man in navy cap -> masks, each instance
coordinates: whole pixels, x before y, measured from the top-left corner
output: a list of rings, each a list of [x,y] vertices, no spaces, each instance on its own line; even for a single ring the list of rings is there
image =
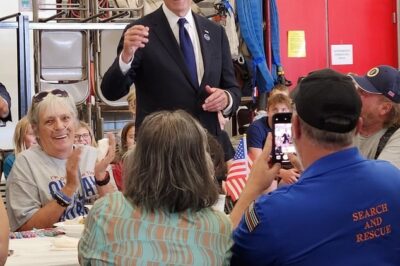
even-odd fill
[[[233,233],[234,244],[231,265],[400,265],[400,231],[398,227],[400,220],[400,170],[388,162],[379,160],[367,160],[353,145],[353,139],[362,124],[360,117],[361,109],[361,101],[351,78],[329,69],[312,72],[300,82],[294,95],[294,108],[292,120],[292,134],[297,152],[304,169],[298,182],[288,187],[281,188],[269,194],[258,197],[271,183],[279,168],[279,164],[269,168],[269,155],[271,144],[271,136],[267,141],[262,154],[254,164],[245,188],[231,214],[232,223],[236,228]]]
[[[365,76],[350,75],[356,83],[363,104],[362,109],[361,116],[363,120],[363,124],[360,130],[360,135],[357,135],[356,144],[360,149],[361,153],[368,158],[373,159],[380,159],[389,161],[400,169],[400,130],[398,130],[400,126],[400,71],[390,66],[382,65],[373,68],[367,72]]]
[[[5,87],[1,82],[0,85],[0,120],[4,122],[11,121],[11,114],[10,110],[11,104],[11,100],[10,96]]]

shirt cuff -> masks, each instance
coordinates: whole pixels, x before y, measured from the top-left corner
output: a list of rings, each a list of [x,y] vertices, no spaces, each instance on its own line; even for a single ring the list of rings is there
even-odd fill
[[[128,63],[125,63],[122,59],[122,52],[119,56],[119,66],[121,71],[124,75],[128,72],[131,67],[131,64],[134,58],[134,55],[132,58]]]
[[[227,91],[225,90],[224,92],[227,94],[229,99],[228,98],[229,103],[227,107],[223,110],[223,115],[225,116],[229,116],[230,112],[231,114],[233,104],[233,100],[231,94]]]

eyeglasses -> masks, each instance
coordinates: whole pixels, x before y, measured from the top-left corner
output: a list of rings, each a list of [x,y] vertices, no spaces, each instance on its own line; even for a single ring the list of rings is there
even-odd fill
[[[61,97],[67,97],[69,96],[67,92],[63,90],[59,89],[53,89],[55,90],[47,91],[43,91],[38,93],[34,95],[32,99],[32,103],[38,103],[40,102],[50,93],[56,96]]]
[[[75,134],[74,139],[77,141],[81,139],[82,137],[82,139],[86,139],[90,138],[90,134],[89,133],[85,133],[83,134]]]

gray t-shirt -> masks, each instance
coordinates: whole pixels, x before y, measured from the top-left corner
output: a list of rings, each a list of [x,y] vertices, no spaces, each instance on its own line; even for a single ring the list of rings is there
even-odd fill
[[[358,134],[355,139],[355,144],[360,150],[362,155],[369,159],[374,159],[380,139],[386,131],[387,129],[385,128],[368,137],[364,137]],[[397,167],[400,168],[400,129],[397,129],[388,141],[380,154],[377,159],[381,160],[385,160],[390,162]]]
[[[17,156],[8,180],[6,193],[7,199],[7,210],[9,218],[11,230],[15,231],[29,220],[34,213],[53,199],[52,194],[56,191],[61,190],[65,184],[66,168],[66,159],[62,160],[49,156],[37,145],[23,152]],[[95,182],[94,176],[94,172],[97,155],[97,150],[89,146],[84,146],[80,158],[79,164],[81,180],[81,185],[74,194],[72,203],[65,210],[59,220],[62,221],[87,214],[87,210],[83,207],[87,203],[91,203],[98,198],[98,193]]]

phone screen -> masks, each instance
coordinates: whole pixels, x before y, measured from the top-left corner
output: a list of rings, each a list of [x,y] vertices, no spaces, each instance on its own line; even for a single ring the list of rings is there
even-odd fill
[[[273,121],[274,119],[274,158],[276,162],[289,163],[289,159],[288,154],[290,153],[294,153],[295,149],[292,138],[290,115],[286,113],[282,113],[274,116]]]

